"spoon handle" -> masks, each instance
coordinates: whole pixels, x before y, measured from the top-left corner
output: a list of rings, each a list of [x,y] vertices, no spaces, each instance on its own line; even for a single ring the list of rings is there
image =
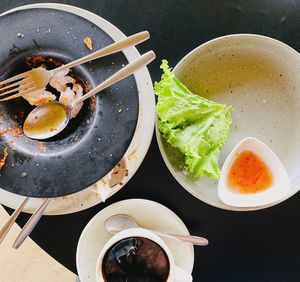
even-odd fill
[[[62,70],[71,68],[84,63],[115,53],[116,53],[122,50],[131,46],[136,45],[150,38],[150,35],[148,31],[143,31],[128,37],[112,44],[104,48],[93,53],[62,66],[55,69],[52,71],[55,73]]]
[[[8,220],[3,226],[0,230],[0,243],[2,243],[2,242],[11,228],[17,218],[22,211],[25,206],[27,203],[29,199],[29,197],[26,197],[20,205],[13,213]]]
[[[83,96],[71,103],[68,107],[72,109],[73,107],[94,95],[108,87],[121,80],[127,77],[135,72],[139,69],[145,66],[155,59],[155,53],[152,51],[150,51],[139,57],[124,67],[92,90]]]
[[[202,237],[189,235],[179,235],[171,234],[159,231],[152,231],[159,235],[167,238],[176,239],[176,240],[186,242],[191,243],[194,245],[203,246],[207,246],[209,242],[208,241],[207,239]]]
[[[43,214],[51,200],[51,198],[47,198],[47,200],[46,198],[40,207],[39,207],[29,219],[24,226],[16,239],[13,245],[13,248],[17,249],[21,246],[25,239],[29,236],[31,232],[34,228]]]

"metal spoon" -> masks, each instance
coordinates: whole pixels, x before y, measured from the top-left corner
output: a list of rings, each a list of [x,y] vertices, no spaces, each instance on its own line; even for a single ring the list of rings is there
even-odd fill
[[[39,106],[32,110],[27,117],[23,126],[23,131],[25,135],[33,139],[46,139],[52,137],[56,135],[64,129],[67,125],[70,119],[71,110],[77,105],[94,95],[117,82],[127,77],[135,72],[139,69],[145,66],[155,59],[155,54],[153,51],[149,51],[124,67],[106,80],[98,86],[86,94],[66,106],[64,104],[57,102],[49,102]]]
[[[136,228],[140,227],[134,219],[127,215],[118,214],[110,217],[105,221],[105,227],[107,231],[114,234],[126,229],[132,228]],[[166,238],[177,239],[175,240],[191,243],[194,245],[203,246],[207,246],[208,244],[208,240],[204,238],[196,236],[186,235],[176,235],[160,231],[152,230],[151,231],[155,233]]]

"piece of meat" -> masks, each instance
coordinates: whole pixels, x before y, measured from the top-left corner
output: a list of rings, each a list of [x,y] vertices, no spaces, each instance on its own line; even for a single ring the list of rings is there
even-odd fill
[[[46,89],[41,89],[25,95],[23,95],[23,98],[27,100],[31,105],[38,106],[48,102],[56,100],[56,96],[54,95],[50,92],[45,90]]]
[[[65,91],[67,87],[67,84],[71,83],[74,84],[76,83],[75,78],[74,80],[71,76],[67,76],[70,70],[68,69],[66,69],[58,72],[51,77],[49,82],[50,86],[51,86],[60,92]]]
[[[42,104],[46,103],[50,101],[56,100],[56,96],[51,93],[52,92],[46,91],[45,86],[43,89],[39,89],[39,90],[31,92],[22,96],[24,99],[28,101],[31,105],[38,106]],[[22,81],[21,83],[21,87],[22,85],[24,91],[25,91],[29,88],[23,84],[25,84],[27,83]]]
[[[75,93],[75,100],[83,96],[83,88],[78,84],[74,84],[73,86],[73,90]],[[80,111],[83,105],[83,102],[79,104],[74,107],[71,112],[71,118],[73,118],[77,116],[77,115]]]
[[[67,105],[74,101],[83,95],[83,90],[80,84],[73,84],[73,88],[68,87],[64,90],[66,91],[62,91],[59,98],[59,102],[60,102],[65,105]],[[71,112],[71,119],[77,116],[82,107],[83,103],[80,103],[73,108]]]
[[[68,87],[64,90],[66,91],[62,91],[59,98],[59,102],[65,105],[67,105],[74,100],[75,96],[75,94],[70,87]]]

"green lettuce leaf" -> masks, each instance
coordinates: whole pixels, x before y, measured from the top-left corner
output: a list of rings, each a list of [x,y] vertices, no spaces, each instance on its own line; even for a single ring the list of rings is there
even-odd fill
[[[156,82],[154,87],[155,93],[158,97],[158,101],[156,107],[159,129],[162,135],[170,145],[178,149],[183,153],[185,158],[184,169],[195,177],[201,176],[205,175],[214,179],[218,179],[220,175],[220,171],[218,166],[219,154],[228,137],[231,120],[231,115],[232,107],[224,104],[219,104],[194,94],[177,79],[169,66],[167,61],[163,60],[161,67],[163,74],[160,82]]]

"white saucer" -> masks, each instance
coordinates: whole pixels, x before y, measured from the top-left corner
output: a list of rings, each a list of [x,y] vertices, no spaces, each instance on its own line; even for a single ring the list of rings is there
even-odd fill
[[[100,252],[103,246],[112,235],[105,230],[104,223],[107,218],[115,214],[126,214],[132,217],[145,228],[160,230],[184,235],[188,235],[189,231],[179,217],[173,212],[164,206],[152,201],[140,199],[131,199],[118,202],[107,207],[101,211],[87,224],[80,237],[77,248],[76,259],[77,270],[80,280],[86,282],[96,282],[95,272],[96,264]],[[194,249],[192,245],[186,243],[182,243],[171,239],[162,238],[167,244],[171,251],[178,266],[190,273],[192,273],[194,262]]]
[[[120,190],[131,178],[135,173],[141,164],[147,152],[151,142],[154,128],[155,110],[155,101],[151,78],[146,68],[144,68],[134,75],[137,84],[139,96],[139,115],[136,130],[131,143],[124,156],[129,174],[122,180],[122,184],[119,184],[113,187],[107,197],[108,198]],[[102,202],[101,196],[94,192],[98,190],[95,184],[90,187],[80,192],[63,197],[55,198],[51,201],[45,213],[48,215],[55,215],[73,213],[89,208],[101,202]],[[0,15],[2,15],[22,9],[47,8],[56,9],[69,12],[78,15],[87,19],[91,22],[98,26],[108,34],[113,40],[118,41],[126,37],[119,29],[104,19],[93,13],[76,7],[62,4],[47,3],[45,4],[35,4],[23,6],[8,11]],[[24,197],[13,193],[8,192],[0,188],[0,203],[11,208],[16,209],[24,199]],[[41,204],[44,199],[36,198],[31,198],[25,207],[24,212],[33,213]],[[124,50],[124,54],[129,62],[133,60],[140,55],[135,47],[131,47]],[[96,183],[102,186],[101,180]]]

